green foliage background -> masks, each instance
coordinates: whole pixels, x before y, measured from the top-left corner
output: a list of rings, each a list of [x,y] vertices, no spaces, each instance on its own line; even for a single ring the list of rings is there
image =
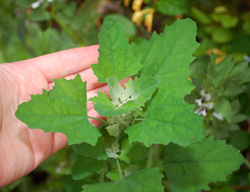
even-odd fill
[[[249,1],[228,0],[178,0],[174,1],[168,0],[144,0],[143,9],[150,7],[155,9],[153,21],[153,29],[159,33],[163,31],[165,25],[172,24],[177,18],[192,18],[198,24],[198,34],[197,39],[201,44],[194,55],[198,57],[191,65],[192,72],[190,76],[195,87],[191,94],[186,97],[187,102],[192,103],[203,97],[200,91],[205,90],[206,94],[210,93],[212,98],[204,103],[214,102],[212,109],[197,105],[197,108],[201,107],[206,108],[207,113],[204,119],[207,134],[219,139],[223,139],[241,151],[246,159],[246,164],[250,158],[250,127],[249,123],[250,115],[249,57],[250,53],[250,15],[249,11],[250,5]],[[138,44],[142,43],[142,38],[149,38],[152,33],[147,31],[143,23],[137,26],[131,21],[133,12],[131,8],[132,0],[129,7],[125,7],[122,0],[112,0],[108,1],[96,0],[56,0],[52,2],[44,1],[38,8],[34,9],[30,6],[35,0],[8,0],[0,2],[0,63],[11,62],[22,60],[70,48],[98,44],[98,34],[101,30],[103,19],[108,16],[120,23],[131,42]],[[60,178],[66,181],[70,179],[62,176],[69,173],[76,156],[72,155],[72,150],[63,149],[45,161],[33,173],[2,189],[0,191],[42,191],[64,191]],[[213,191],[245,191],[250,190],[249,164],[241,166],[240,170],[228,176],[228,181],[212,184]],[[223,122],[213,116],[213,112],[220,113],[223,117]],[[208,56],[212,49],[216,55]],[[228,55],[221,63],[215,64],[221,60]],[[68,192],[75,189],[69,189],[65,186]],[[228,74],[223,70],[228,68]],[[228,84],[233,85],[228,88]],[[79,182],[79,186],[84,185]]]

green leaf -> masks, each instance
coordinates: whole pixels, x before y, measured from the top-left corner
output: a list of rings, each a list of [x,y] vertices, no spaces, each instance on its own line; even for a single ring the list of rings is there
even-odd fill
[[[106,148],[106,152],[108,157],[111,158],[117,159],[118,155],[114,152],[113,151],[111,148]]]
[[[191,13],[194,19],[198,22],[204,25],[212,23],[211,22],[211,20],[209,16],[204,12],[203,12],[195,7],[191,7]]]
[[[227,96],[235,96],[243,92],[244,92],[244,90],[242,86],[240,86],[229,84],[226,88],[224,92],[224,95]]]
[[[179,99],[175,99],[168,96],[164,90],[160,90],[157,95],[152,101],[145,115],[144,119],[141,123],[135,124],[129,127],[125,132],[129,135],[129,139],[130,143],[136,141],[143,142],[147,147],[153,144],[167,144],[171,142],[177,143],[182,146],[185,146],[189,144],[193,141],[201,139],[205,136],[204,126],[202,120],[202,118],[197,115],[193,114],[193,106],[189,106],[183,101]]]
[[[248,119],[247,115],[243,114],[239,114],[235,115],[232,119],[232,123],[239,123],[243,122],[243,121]]]
[[[82,82],[80,75],[78,75],[72,80],[67,80],[63,78],[61,80],[55,79],[55,85],[52,90],[48,91],[44,90],[42,95],[31,95],[31,101],[20,104],[16,113],[17,118],[27,124],[29,128],[36,129],[41,129],[47,132],[61,132],[67,136],[69,145],[85,142],[90,144],[95,145],[99,136],[101,135],[97,128],[94,127],[88,120],[86,105],[86,82]]]
[[[106,155],[104,139],[103,137],[100,137],[98,140],[96,145],[94,146],[91,145],[86,143],[83,143],[75,145],[74,147],[76,150],[77,154],[84,155],[85,157],[89,157],[96,158],[98,160],[107,160],[107,155]]]
[[[230,14],[224,14],[226,15],[222,15],[221,18],[221,22],[224,28],[232,28],[236,27],[239,21],[238,17],[229,15]]]
[[[42,21],[46,21],[50,19],[51,17],[49,12],[44,9],[35,9],[37,10],[32,10],[31,14],[30,15],[30,19],[33,21],[41,22]]]
[[[243,28],[247,35],[250,35],[250,22],[244,22],[243,27]]]
[[[172,90],[175,94],[175,98],[182,98],[194,88],[194,87],[187,79],[190,73],[189,68],[190,63],[194,60],[193,53],[197,49],[199,45],[196,41],[196,24],[190,19],[176,20],[171,26],[166,26],[163,33],[159,34],[154,33],[149,41],[145,40],[142,44],[138,45],[133,44],[132,49],[136,56],[141,56],[141,62],[144,66],[140,73],[148,77],[152,77],[159,81],[159,86],[165,86],[167,91],[166,95]]]
[[[124,161],[129,164],[130,162],[134,161],[141,160],[147,157],[148,153],[147,155],[148,150],[145,146],[139,143],[137,143],[129,144],[128,140],[124,140],[122,144],[121,154],[119,155],[119,159],[123,160]]]
[[[122,180],[114,182],[101,183],[95,184],[83,185],[83,192],[95,192],[99,191],[106,192],[163,192],[164,188],[161,184],[161,180],[163,176],[158,170],[158,168],[151,168],[153,169],[149,169],[141,170],[130,175]]]
[[[99,42],[100,46],[99,53],[99,63],[92,65],[92,68],[99,81],[106,83],[106,79],[114,75],[118,78],[119,81],[125,78],[138,73],[142,66],[139,61],[141,59],[134,57],[129,45],[128,40],[124,35],[123,31],[120,25],[116,23],[113,19],[107,18],[104,22],[102,31],[99,35]]]
[[[157,88],[158,84],[157,80],[154,79],[150,77],[146,77],[142,75],[140,78],[136,77],[135,80],[129,79],[129,80],[125,85],[125,91],[119,84],[118,79],[114,76],[107,78],[108,86],[109,84],[111,100],[114,106],[127,104],[126,103],[126,102],[135,100],[135,102],[140,104],[140,106],[143,106],[146,101],[150,99],[156,88]],[[119,103],[119,101],[121,102],[123,103]]]
[[[31,7],[31,4],[34,3],[34,0],[19,0],[15,2],[18,4],[16,5],[18,5],[25,8]]]
[[[222,114],[223,117],[230,123],[232,119],[232,115],[231,106],[230,102],[227,99],[223,98],[222,99],[215,103],[215,104],[214,108],[216,112]]]
[[[113,181],[117,181],[120,180],[120,174],[118,169],[114,169],[114,170],[109,171],[106,175],[107,178]]]
[[[131,20],[124,16],[119,14],[109,14],[108,17],[111,18],[119,24],[120,24],[120,25],[125,33],[127,35],[131,37],[135,36],[137,31],[137,29],[135,25]]]
[[[187,79],[189,74],[189,65],[193,60],[192,54],[198,46],[197,42],[195,41],[196,29],[195,23],[189,19],[177,20],[173,25],[166,27],[163,33],[158,36],[155,32],[149,41],[146,41],[139,46],[135,45],[133,47],[135,54],[141,56],[141,62],[145,65],[141,72],[144,76],[151,76],[159,81],[157,92],[153,98],[145,114],[144,120],[140,123],[132,125],[125,131],[129,136],[129,141],[132,142],[136,141],[143,142],[147,147],[154,143],[165,144],[172,142],[185,146],[189,144],[193,141],[202,139],[205,135],[205,132],[202,118],[194,113],[194,106],[191,106],[185,103],[183,98],[194,88]]]
[[[249,134],[245,131],[240,130],[242,131],[237,131],[230,134],[230,136],[229,141],[231,145],[232,145],[239,150],[242,151],[246,150],[250,145],[250,134]]]
[[[119,103],[120,98],[124,91],[124,90],[120,85],[118,79],[114,76],[112,76],[107,78],[107,82],[110,90],[109,94],[111,98],[111,100],[114,106],[117,106]]]
[[[128,166],[124,169],[124,173],[125,177],[126,177],[132,174],[137,171],[138,171],[139,167],[136,165],[130,165]]]
[[[99,161],[93,158],[88,157],[84,157],[80,155],[78,155],[77,158],[77,160],[72,168],[72,176],[74,180],[78,180],[83,179],[87,177],[96,172],[96,173],[100,173],[101,169],[104,168],[104,163],[103,161]]]
[[[211,16],[212,19],[217,22],[222,24],[223,28],[232,28],[236,27],[236,24],[237,26],[239,20],[238,17],[230,15],[226,13],[226,9],[225,12],[223,11],[225,13],[220,14],[222,13],[213,13]]]
[[[129,99],[131,100],[135,100],[137,102],[135,103],[140,103],[140,106],[143,106],[146,101],[149,100],[156,89],[158,85],[158,81],[150,77],[146,77],[143,75],[138,78],[136,77],[134,81],[131,78],[126,84],[125,82],[125,86],[128,92],[130,97]]]
[[[173,191],[184,192],[191,192],[203,190],[209,190],[208,184],[211,182],[222,181],[226,181],[226,176],[233,171],[237,170],[243,162],[243,158],[239,152],[230,146],[226,145],[225,141],[214,141],[212,137],[193,143],[185,148],[174,144],[169,144],[166,148],[163,162],[163,166]]]
[[[64,175],[62,178],[62,183],[66,191],[67,192],[81,192],[82,190],[82,186],[84,183],[84,181],[79,181],[73,180],[71,175]]]
[[[155,4],[156,7],[155,7],[157,11],[161,12],[163,14],[174,16],[179,15],[177,14],[182,14],[186,12],[185,4],[183,0],[158,0]]]
[[[94,107],[95,109],[100,115],[105,116],[111,116],[125,113],[131,111],[135,109],[135,107],[138,107],[138,105],[134,105],[134,102],[128,102],[126,106],[118,107],[114,106],[108,97],[105,93],[98,92],[98,96],[92,97],[94,98],[89,99],[89,101],[93,101],[94,103]]]
[[[113,76],[106,79],[108,83],[110,88],[110,91],[111,101],[106,94],[99,92],[98,91],[98,96],[92,98],[89,100],[95,102],[95,109],[100,115],[105,116],[110,116],[122,114],[132,111],[133,111],[138,107],[143,106],[146,101],[150,99],[158,84],[156,80],[150,77],[144,77],[143,75],[139,78],[135,78],[135,80],[130,79],[125,85],[126,89],[125,90],[120,86],[118,81],[116,77]]]
[[[227,12],[227,8],[224,6],[217,6],[214,8],[214,12],[217,14],[223,14]]]
[[[107,131],[111,137],[112,136],[117,137],[118,136],[120,132],[120,128],[119,124],[112,124],[114,125],[110,125],[105,128],[106,130],[107,128]]]
[[[212,33],[212,39],[217,43],[226,43],[230,42],[233,38],[233,34],[232,33],[229,29],[225,29],[221,27],[217,27],[219,28],[215,28]]]

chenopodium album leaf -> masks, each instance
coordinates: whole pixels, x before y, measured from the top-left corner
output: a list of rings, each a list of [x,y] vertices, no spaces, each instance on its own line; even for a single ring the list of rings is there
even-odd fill
[[[106,192],[163,192],[164,188],[161,184],[161,180],[163,176],[158,170],[158,168],[153,168],[151,169],[147,169],[141,170],[132,174],[127,177],[121,179],[121,180],[113,182],[102,183],[98,184],[91,184],[83,185],[83,192],[95,192],[99,191]]]
[[[96,173],[100,173],[100,172],[104,167],[104,161],[98,161],[97,159],[89,157],[86,157],[79,155],[78,154],[77,159],[73,167],[72,168],[72,176],[74,180],[80,180],[87,177],[96,172]]]
[[[91,157],[96,159],[99,160],[107,160],[107,155],[105,149],[105,142],[103,137],[99,137],[99,138],[95,146],[93,146],[87,143],[83,143],[74,145],[73,148],[77,155],[78,154],[87,157]]]
[[[142,75],[140,78],[135,77],[135,80],[130,79],[125,85],[125,90],[120,86],[118,79],[114,76],[108,77],[107,80],[110,90],[110,99],[106,94],[99,92],[97,97],[91,98],[90,101],[94,101],[95,109],[101,116],[110,116],[122,114],[132,111],[139,107],[144,106],[145,102],[150,99],[152,95],[158,86],[158,81],[151,77],[146,77]]]
[[[99,43],[100,47],[99,52],[98,64],[92,64],[92,68],[99,81],[106,83],[107,78],[112,76],[116,76],[119,81],[125,78],[138,73],[142,66],[140,62],[140,58],[134,56],[130,48],[128,41],[128,37],[126,37],[120,25],[110,18],[106,18],[103,25],[102,31],[99,35]]]
[[[88,120],[86,105],[87,101],[86,92],[86,82],[82,82],[80,75],[78,75],[72,80],[67,80],[63,78],[61,80],[57,79],[54,80],[55,84],[52,90],[48,91],[44,90],[42,95],[31,95],[31,99],[29,102],[25,102],[18,106],[16,113],[17,118],[27,124],[29,128],[37,129],[41,129],[47,132],[60,132],[66,135],[68,139],[68,142],[70,145],[84,142],[94,145],[96,144],[99,136],[101,136],[99,130],[92,125]]]
[[[210,137],[193,143],[186,147],[182,147],[172,143],[166,146],[163,162],[163,166],[168,179],[172,188],[174,192],[193,192],[202,190],[209,190],[208,184],[211,182],[222,181],[226,181],[226,176],[233,171],[237,170],[244,160],[239,151],[228,145],[223,141],[214,141],[212,137]]]
[[[195,39],[196,33],[196,25],[192,20],[188,19],[178,20],[171,26],[167,26],[162,34],[158,35],[155,32],[149,41],[145,41],[140,45],[133,45],[133,50],[137,56],[141,56],[141,62],[144,66],[140,73],[142,75],[149,76],[154,78],[160,82],[157,90],[157,94],[153,97],[145,114],[144,120],[140,123],[132,125],[125,131],[129,136],[130,142],[138,141],[144,143],[147,147],[154,143],[157,144],[166,144],[173,142],[183,146],[185,146],[196,140],[200,140],[205,136],[205,132],[203,123],[203,119],[194,113],[194,106],[191,106],[185,103],[183,98],[194,88],[188,80],[189,70],[189,64],[193,61],[194,57],[192,55],[197,48],[198,44]]]
[[[82,186],[85,182],[86,181],[80,180],[74,180],[72,177],[72,175],[63,175],[62,178],[62,183],[66,191],[67,192],[80,192],[82,188]]]
[[[148,148],[146,148],[143,144],[139,143],[136,143],[130,144],[128,140],[127,139],[123,141],[122,146],[121,152],[118,158],[124,161],[129,164],[130,163],[134,161],[142,160],[148,156]]]

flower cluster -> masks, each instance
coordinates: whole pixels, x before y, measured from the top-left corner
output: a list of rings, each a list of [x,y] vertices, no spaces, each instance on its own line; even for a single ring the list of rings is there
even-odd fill
[[[146,27],[148,32],[150,32],[152,29],[153,19],[153,15],[155,11],[153,8],[147,8],[143,10],[141,10],[142,4],[143,4],[143,0],[134,0],[132,6],[132,10],[133,8],[134,12],[132,16],[132,21],[138,25],[142,22],[142,19],[144,15],[146,15],[145,18],[144,23]],[[125,6],[129,6],[129,4],[130,0],[125,0],[124,3]]]
[[[202,96],[200,99],[196,99],[195,101],[198,105],[199,106],[195,111],[195,113],[205,117],[206,115],[207,117],[207,114],[208,110],[212,110],[214,108],[214,104],[212,100],[211,100],[212,98],[210,93],[206,93],[205,90],[201,90],[200,93],[201,97]],[[222,121],[224,120],[224,118],[220,113],[214,112],[213,111],[212,115],[219,120]]]

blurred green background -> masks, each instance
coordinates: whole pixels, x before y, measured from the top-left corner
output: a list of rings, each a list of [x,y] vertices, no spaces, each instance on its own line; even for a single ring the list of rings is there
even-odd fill
[[[196,113],[204,116],[204,123],[208,135],[212,135],[217,139],[224,139],[230,144],[241,151],[247,161],[240,170],[228,176],[228,181],[211,184],[212,191],[250,191],[250,176],[249,172],[250,164],[250,123],[250,70],[249,66],[250,58],[250,0],[127,0],[24,0],[6,0],[0,2],[0,63],[12,62],[26,59],[70,48],[98,44],[98,34],[101,29],[104,18],[110,16],[120,23],[131,42],[139,44],[145,39],[149,39],[153,31],[162,32],[165,26],[171,24],[177,19],[190,18],[196,21],[198,29],[197,34],[197,41],[201,44],[195,54],[197,58],[191,65],[190,81],[197,87],[185,98],[187,102],[197,105]],[[18,181],[0,190],[4,192],[11,191],[20,192],[71,191],[63,188],[62,175],[70,173],[74,158],[71,148],[61,150],[41,164],[36,170]]]

